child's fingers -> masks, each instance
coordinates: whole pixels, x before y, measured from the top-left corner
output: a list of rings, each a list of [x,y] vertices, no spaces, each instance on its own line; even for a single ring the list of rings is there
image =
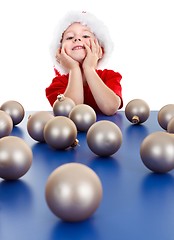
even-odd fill
[[[62,44],[61,53],[62,54],[67,55],[65,48],[66,48],[66,44]]]
[[[64,47],[62,47],[61,50],[60,57],[68,58],[67,57],[68,55],[67,54]]]
[[[95,41],[95,40],[90,39],[91,45],[91,51],[94,53],[98,52],[97,51],[97,47]]]
[[[101,47],[99,47],[99,54],[98,52],[99,59],[101,59],[103,55],[103,51]]]
[[[91,41],[92,47],[92,52],[97,55],[99,59],[101,59],[103,54],[102,49],[97,39],[93,39],[95,40]]]
[[[102,57],[102,49],[97,39],[95,38],[92,44],[93,49],[93,53],[95,53],[98,57],[98,59],[101,59]]]
[[[61,52],[60,54],[64,54],[65,52],[64,47],[63,49],[62,47]]]
[[[56,52],[56,58],[60,56],[61,50],[59,47]]]
[[[57,51],[55,56],[58,63],[60,63],[61,54],[60,50],[61,51],[60,47]]]
[[[102,49],[98,41],[98,39],[93,40],[95,41],[96,45],[96,51],[98,55],[99,58],[103,57],[102,56]]]
[[[91,51],[90,47],[86,44],[84,42],[84,46],[87,52],[87,54],[91,52]]]

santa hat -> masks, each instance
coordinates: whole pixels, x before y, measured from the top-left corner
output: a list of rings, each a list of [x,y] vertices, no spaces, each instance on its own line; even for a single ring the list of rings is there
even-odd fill
[[[55,55],[58,48],[60,47],[61,43],[62,35],[64,32],[69,26],[75,22],[79,22],[84,25],[90,28],[90,29],[98,39],[99,43],[104,50],[104,54],[101,60],[100,59],[100,64],[104,62],[111,53],[113,49],[113,43],[110,37],[109,31],[102,21],[97,18],[92,14],[84,11],[80,12],[74,11],[70,11],[72,12],[67,13],[64,18],[60,21],[53,34],[53,37],[52,42],[50,48],[51,57],[54,65],[57,70],[62,71],[61,66],[57,63]]]

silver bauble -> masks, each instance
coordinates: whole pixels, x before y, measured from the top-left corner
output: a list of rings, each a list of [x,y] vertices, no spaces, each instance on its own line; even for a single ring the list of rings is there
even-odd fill
[[[64,116],[68,117],[68,116],[70,112],[73,108],[75,105],[74,101],[70,98],[66,97],[63,96],[65,95],[60,94],[59,96],[58,94],[57,100],[54,102],[53,107],[53,112],[55,116]]]
[[[174,133],[174,117],[172,117],[169,121],[167,125],[167,132],[172,133]]]
[[[40,111],[38,112],[32,113],[29,117],[27,123],[27,130],[30,136],[35,140],[39,142],[45,142],[43,130],[44,131],[45,124],[51,119],[55,117],[50,113],[45,111]]]
[[[77,163],[68,163],[61,166],[54,170],[48,178],[46,185],[45,192],[46,201],[50,209],[56,216],[65,221],[74,222],[81,221],[85,220],[91,216],[96,210],[98,208],[102,198],[102,185],[100,180],[96,173],[91,169],[83,164]]]
[[[117,152],[121,145],[122,141],[122,133],[119,127],[114,123],[110,121],[106,120],[102,120],[93,124],[89,129],[87,133],[87,143],[92,152],[93,152],[97,155],[102,156],[108,156],[112,155],[116,152]]]
[[[44,136],[45,142],[53,148],[62,150],[67,148],[71,146],[75,146],[77,141],[76,139],[77,135],[77,129],[73,121],[67,117],[63,116],[55,116],[54,118],[49,120],[46,124],[44,128]]]
[[[144,100],[140,99],[134,99],[129,102],[128,103],[125,108],[125,114],[128,120],[132,123],[136,124],[140,124],[144,122],[148,119],[150,114],[150,110],[149,106]]]
[[[164,106],[158,111],[158,114],[157,119],[159,124],[163,129],[167,130],[167,126],[171,118],[174,117],[174,104],[168,104]]]
[[[12,133],[13,126],[13,122],[10,116],[5,112],[1,110],[0,111],[0,138],[10,135],[11,131]]]
[[[154,172],[160,173],[164,173],[169,171],[173,169],[174,167],[174,139],[169,133],[165,132],[156,132],[149,134],[143,141],[140,147],[140,154],[142,161],[147,168]]]
[[[30,148],[23,139],[20,138],[15,136],[7,136],[5,137],[0,139],[0,177],[7,180],[16,180],[23,176],[30,168],[32,163],[33,153],[32,155],[32,150]]]
[[[0,109],[6,112],[11,116],[13,123],[13,125],[17,125],[18,124],[23,120],[25,113],[24,107],[17,101],[13,100],[8,100],[10,101],[7,101],[2,104]]]
[[[82,131],[86,132],[90,127],[90,126],[96,122],[96,114],[93,108],[88,105],[84,104],[78,104],[72,109],[69,115],[69,118],[74,122],[76,126],[78,131]]]

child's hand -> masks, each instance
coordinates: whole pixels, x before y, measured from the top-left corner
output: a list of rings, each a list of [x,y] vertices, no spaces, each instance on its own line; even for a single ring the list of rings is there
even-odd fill
[[[68,55],[67,54],[65,51],[65,49],[63,45],[62,48],[60,48],[57,50],[56,57],[58,63],[64,68],[68,70],[70,70],[74,68],[75,67],[79,67],[79,63],[73,59]]]
[[[87,66],[92,68],[96,69],[98,62],[99,59],[101,59],[103,54],[101,46],[99,44],[97,39],[92,40],[91,38],[90,41],[90,46],[89,46],[86,44],[84,44],[85,48],[87,53],[82,65],[83,68]]]

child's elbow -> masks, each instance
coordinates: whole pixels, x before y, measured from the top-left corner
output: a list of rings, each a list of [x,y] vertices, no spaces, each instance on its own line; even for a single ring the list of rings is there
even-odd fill
[[[111,116],[115,114],[118,110],[118,106],[108,106],[104,107],[102,111],[103,113],[104,114],[108,116]]]
[[[118,110],[112,109],[107,109],[104,113],[105,115],[110,116],[114,115],[117,111]]]
[[[121,103],[121,101],[116,101],[115,104],[112,104],[103,106],[103,111],[102,111],[105,115],[110,116],[114,115],[118,110]]]

